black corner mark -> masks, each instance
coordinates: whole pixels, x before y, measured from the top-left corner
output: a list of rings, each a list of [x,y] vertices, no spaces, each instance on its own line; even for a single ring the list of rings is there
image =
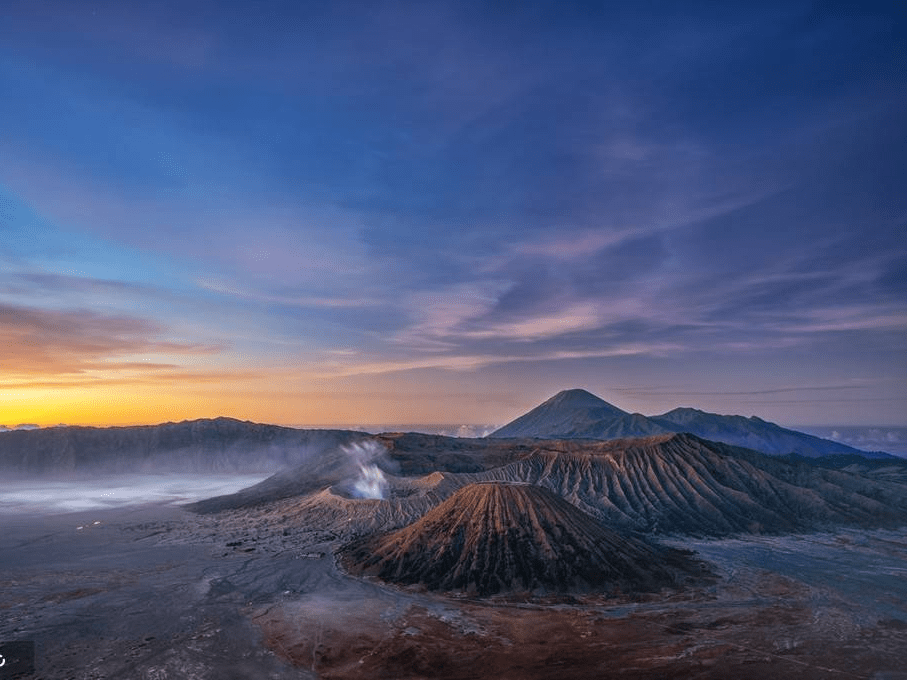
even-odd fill
[[[35,671],[35,645],[33,641],[5,641],[0,643],[0,680],[26,679],[33,675]]]

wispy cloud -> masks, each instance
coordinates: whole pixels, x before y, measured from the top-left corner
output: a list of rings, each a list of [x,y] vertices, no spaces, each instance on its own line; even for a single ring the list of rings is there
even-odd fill
[[[79,389],[118,386],[152,386],[171,389],[175,386],[184,389],[188,386],[197,386],[239,383],[246,383],[268,377],[264,372],[240,370],[223,371],[168,370],[162,367],[140,365],[128,367],[114,364],[110,366],[102,365],[94,366],[95,370],[109,374],[114,374],[118,377],[101,377],[85,372],[73,375],[67,375],[65,379],[48,380],[44,379],[18,380],[0,379],[0,389],[8,390],[29,389]]]
[[[204,290],[243,300],[262,303],[298,307],[347,308],[362,308],[382,304],[382,300],[375,298],[364,298],[325,297],[301,295],[276,295],[258,291],[246,289],[209,279],[197,279],[196,284]]]
[[[578,350],[540,349],[521,352],[501,352],[486,354],[437,354],[415,358],[376,360],[361,356],[351,356],[341,360],[319,362],[311,371],[303,371],[301,375],[317,378],[331,378],[374,375],[426,369],[467,372],[495,365],[524,364],[570,360],[599,359],[613,357],[648,356],[676,351],[676,346],[662,343],[630,343],[601,349]]]
[[[714,366],[723,362],[726,382],[737,365],[766,378],[754,385],[723,385],[730,399],[843,398],[882,389],[787,392],[790,366],[802,367],[803,385],[846,385],[852,376],[902,375],[907,315],[907,222],[904,58],[889,9],[855,5],[844,13],[813,5],[725,5],[714,9],[549,3],[467,9],[463,3],[376,3],[365,12],[358,3],[217,5],[166,1],[154,4],[9,0],[0,30],[0,130],[0,366],[9,385],[164,384],[181,376],[248,395],[270,380],[293,392],[287,378],[392,391],[395,379],[426,389],[482,370],[525,388],[528,362],[553,383],[630,367],[650,376],[669,371],[692,392],[722,400]]]
[[[0,343],[5,348],[0,358],[0,367],[8,376],[76,374],[94,370],[133,368],[139,363],[127,359],[140,355],[206,356],[223,352],[222,346],[212,344],[170,340],[166,338],[166,328],[151,320],[119,315],[106,315],[86,310],[56,310],[24,307],[0,303]],[[158,370],[160,363],[151,361],[150,370]]]
[[[44,271],[25,270],[11,272],[5,277],[0,277],[0,294],[25,298],[41,297],[58,299],[62,295],[82,296],[93,295],[141,297],[173,297],[172,293],[163,288],[134,282]]]

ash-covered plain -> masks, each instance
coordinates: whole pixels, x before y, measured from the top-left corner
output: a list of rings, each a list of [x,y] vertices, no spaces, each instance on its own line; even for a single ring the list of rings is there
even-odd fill
[[[898,678],[907,664],[907,487],[899,474],[879,474],[766,455],[681,433],[622,440],[461,439],[412,434],[322,434],[304,454],[269,446],[269,457],[297,461],[245,490],[179,507],[164,502],[62,514],[6,514],[0,544],[0,639],[36,641],[38,678],[509,678],[704,678],[825,677]],[[241,448],[221,438],[219,460],[242,461]],[[141,445],[143,465],[160,453]],[[229,437],[245,435],[231,421]]]

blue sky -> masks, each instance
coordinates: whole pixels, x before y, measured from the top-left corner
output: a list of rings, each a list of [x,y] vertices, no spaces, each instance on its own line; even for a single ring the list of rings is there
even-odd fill
[[[563,387],[585,387],[623,408],[654,414],[681,404],[793,423],[907,425],[907,61],[903,14],[894,3],[639,4],[414,2],[46,2],[6,0],[0,36],[0,338],[9,349],[0,363],[0,422],[146,422],[221,414],[282,423],[505,422]]]

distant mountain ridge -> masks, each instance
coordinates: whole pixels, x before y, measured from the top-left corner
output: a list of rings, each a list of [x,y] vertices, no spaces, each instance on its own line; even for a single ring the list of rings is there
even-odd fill
[[[495,438],[591,439],[605,440],[628,437],[641,437],[662,434],[687,432],[706,439],[748,448],[772,455],[795,454],[811,458],[833,455],[857,455],[873,458],[887,458],[888,454],[862,451],[842,443],[818,437],[779,426],[754,416],[722,415],[705,412],[698,409],[681,407],[655,417],[626,412],[582,389],[564,390],[488,436]]]
[[[371,438],[368,434],[339,430],[303,430],[221,417],[156,425],[100,428],[96,427],[70,426],[0,432],[0,470],[14,474],[41,475],[150,472],[272,472],[304,462],[312,453]]]

